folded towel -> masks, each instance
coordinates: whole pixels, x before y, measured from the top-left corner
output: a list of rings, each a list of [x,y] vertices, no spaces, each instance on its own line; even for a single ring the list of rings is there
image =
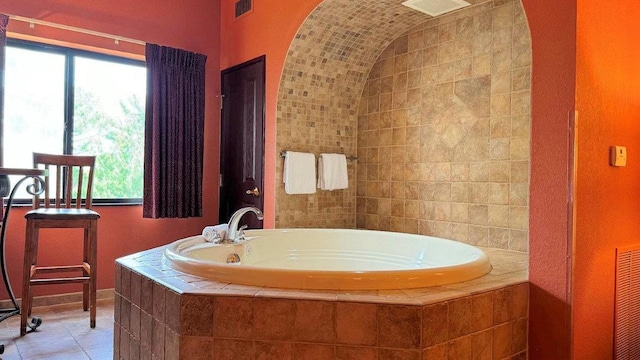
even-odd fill
[[[318,170],[318,188],[325,190],[329,190],[344,189],[348,188],[347,160],[345,154],[323,154],[325,153],[319,155]]]
[[[202,231],[202,235],[206,241],[211,242],[216,242],[224,239],[228,230],[228,224],[224,223],[225,224],[221,224],[213,226],[208,226],[204,227]]]
[[[316,192],[315,184],[316,172],[315,155],[310,153],[304,153],[287,151],[285,156],[283,180],[285,184],[285,192],[288,194],[310,194]]]

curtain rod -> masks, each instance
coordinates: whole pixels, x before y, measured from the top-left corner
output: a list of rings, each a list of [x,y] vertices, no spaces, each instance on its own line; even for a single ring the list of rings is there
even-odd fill
[[[122,41],[134,44],[145,46],[146,42],[138,40],[115,35],[100,32],[79,28],[45,21],[36,19],[13,15],[8,15],[10,19],[18,21],[23,22],[29,23],[31,27],[35,24],[80,33],[101,37],[111,39],[113,39],[115,44],[119,44],[120,41]]]

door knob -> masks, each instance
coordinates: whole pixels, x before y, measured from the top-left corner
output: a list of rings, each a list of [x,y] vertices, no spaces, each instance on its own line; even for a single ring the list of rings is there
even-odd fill
[[[251,190],[246,190],[245,194],[246,193],[248,195],[252,195],[256,197],[259,197],[260,193],[259,189],[257,187],[253,187],[255,188]]]

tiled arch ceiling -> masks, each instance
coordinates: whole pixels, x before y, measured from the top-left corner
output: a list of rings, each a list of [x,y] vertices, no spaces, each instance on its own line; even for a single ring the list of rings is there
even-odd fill
[[[365,1],[343,0],[325,0],[312,12],[300,27],[290,46],[284,66],[278,99],[279,115],[283,115],[285,108],[295,102],[329,100],[336,97],[342,97],[346,100],[357,100],[361,93],[369,71],[380,53],[396,38],[416,25],[430,18],[429,16],[406,7],[398,0],[381,0]],[[335,102],[325,104],[334,107]]]

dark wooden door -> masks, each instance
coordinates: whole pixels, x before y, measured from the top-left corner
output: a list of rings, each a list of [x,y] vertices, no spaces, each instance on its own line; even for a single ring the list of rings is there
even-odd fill
[[[228,221],[233,212],[243,207],[252,206],[263,209],[264,128],[265,76],[265,57],[263,56],[222,71],[222,91],[221,130],[221,170],[219,219],[221,223]],[[262,228],[262,221],[257,220],[252,214],[247,214],[242,220],[241,224],[246,224],[251,228]]]

